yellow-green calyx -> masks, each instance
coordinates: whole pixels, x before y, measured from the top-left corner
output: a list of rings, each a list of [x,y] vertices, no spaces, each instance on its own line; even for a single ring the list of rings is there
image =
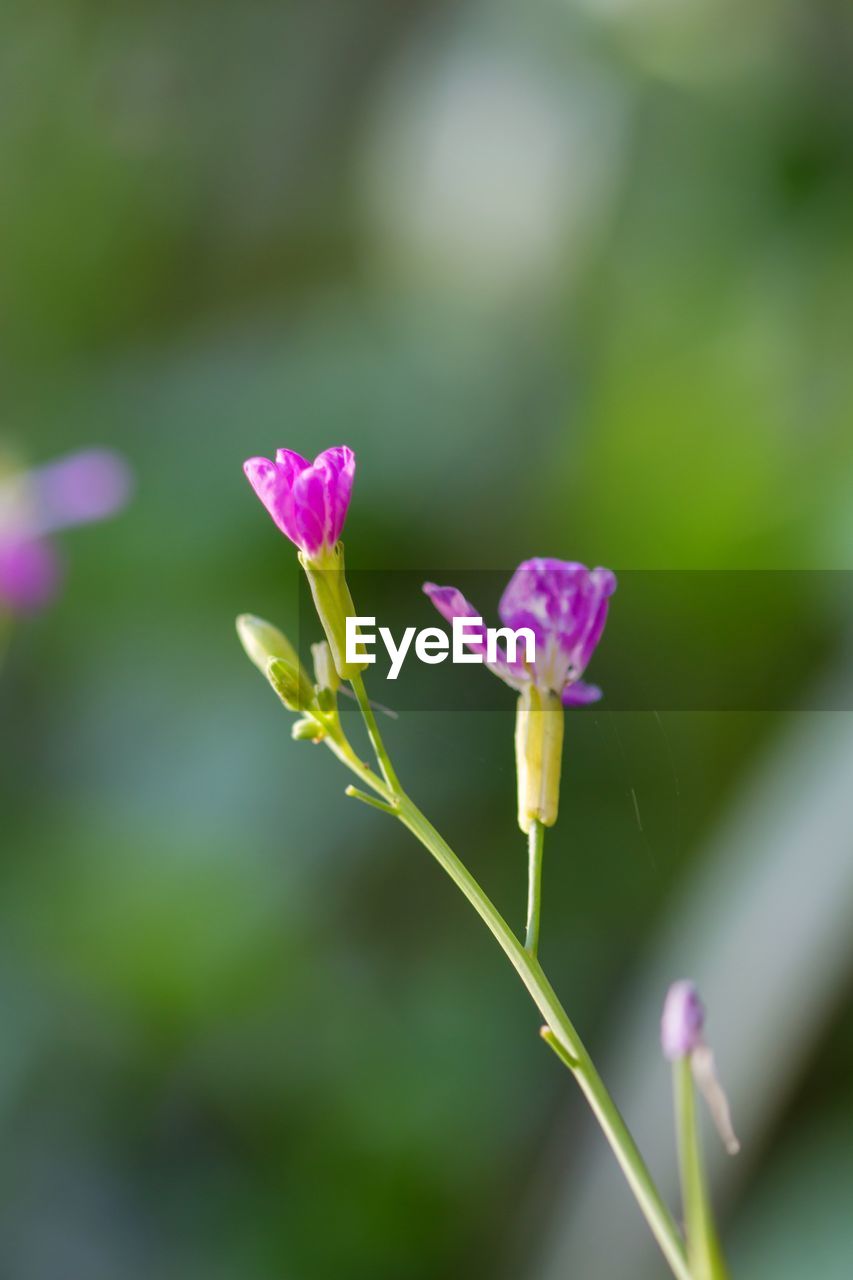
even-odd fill
[[[515,742],[518,786],[518,819],[521,830],[527,834],[534,819],[547,827],[554,826],[558,813],[564,727],[564,711],[559,696],[549,691],[543,691],[532,683],[524,686],[518,701]]]
[[[335,668],[341,679],[350,679],[365,669],[367,664],[363,662],[347,663],[345,629],[347,617],[357,616],[345,576],[343,543],[338,542],[332,550],[315,559],[309,559],[303,552],[299,552],[299,560],[307,576],[316,610],[325,631]]]
[[[316,702],[314,687],[293,646],[284,634],[271,623],[253,615],[245,614],[239,616],[236,623],[239,638],[248,657],[268,680],[288,709],[294,711],[306,710]],[[270,669],[275,665],[275,677]]]

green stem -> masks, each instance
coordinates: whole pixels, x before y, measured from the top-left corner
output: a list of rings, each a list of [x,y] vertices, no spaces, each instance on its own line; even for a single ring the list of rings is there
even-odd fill
[[[329,735],[325,738],[325,743],[336,757],[367,786],[374,790],[390,805],[393,801],[393,794],[385,783],[360,759],[344,736],[339,726],[332,726]]]
[[[554,1034],[550,1027],[544,1025],[540,1030],[540,1035],[543,1040],[552,1050],[560,1060],[569,1070],[573,1072],[577,1069],[578,1063],[565,1049],[562,1044]]]
[[[394,792],[399,792],[401,787],[386,750],[371,706],[366,691],[362,675],[358,673],[349,679],[357,700],[375,755],[385,781]]]
[[[386,813],[396,816],[396,809],[390,804],[351,785],[345,789],[345,793],[348,797],[360,800],[362,803]]]
[[[625,1123],[599,1075],[582,1041],[537,960],[521,944],[491,901],[441,836],[407,796],[401,796],[398,817],[437,860],[484,921],[516,970],[545,1021],[566,1054],[576,1062],[573,1072],[609,1143],[636,1199],[674,1275],[680,1280],[692,1280],[682,1241],[673,1218],[661,1197]]]
[[[528,898],[525,948],[535,959],[538,949],[540,922],[542,869],[545,827],[537,819],[531,819],[528,840],[529,853]]]
[[[523,982],[552,1035],[547,1040],[573,1072],[619,1164],[649,1226],[677,1280],[693,1280],[681,1236],[622,1117],[593,1064],[591,1058],[534,954],[524,947],[481,887],[437,830],[401,788],[389,760],[360,675],[352,682],[386,785],[361,762],[347,744],[328,742],[335,754],[393,807],[396,816],[434,857],[483,920]],[[541,837],[535,836],[541,860]]]
[[[691,1060],[689,1054],[673,1063],[673,1076],[680,1173],[689,1263],[693,1280],[728,1280],[728,1274],[715,1228],[703,1163],[696,1111],[694,1085]]]

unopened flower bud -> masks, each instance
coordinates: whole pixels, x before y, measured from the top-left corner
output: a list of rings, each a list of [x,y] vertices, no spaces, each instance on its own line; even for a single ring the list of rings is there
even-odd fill
[[[294,722],[291,732],[293,740],[300,741],[309,741],[320,742],[326,735],[326,729],[313,718],[304,718]]]
[[[297,711],[306,709],[316,700],[313,686],[301,663],[294,647],[283,633],[271,623],[254,615],[244,614],[237,617],[236,626],[239,638],[248,657],[269,681],[289,710]],[[272,662],[281,663],[281,668],[274,680],[270,672]]]
[[[558,813],[564,726],[564,710],[559,696],[534,684],[526,684],[518,700],[515,741],[518,788],[518,821],[523,832],[529,833],[531,822],[535,820],[547,827],[554,826]]]
[[[259,617],[249,614],[241,614],[235,622],[239,638],[248,657],[265,676],[270,658],[282,658],[295,667],[300,663],[294,647],[283,633],[271,623]]]
[[[728,1100],[717,1074],[713,1052],[704,1039],[705,1010],[695,985],[686,979],[671,985],[666,997],[661,1024],[661,1040],[664,1056],[674,1063],[687,1058],[694,1079],[708,1106],[715,1126],[728,1153],[734,1156],[741,1148],[733,1128]]]
[[[686,979],[672,984],[666,996],[661,1023],[661,1042],[664,1055],[669,1061],[674,1061],[691,1053],[701,1044],[705,1018],[705,1011],[695,985]]]
[[[272,687],[286,707],[292,711],[305,711],[315,703],[315,691],[303,668],[299,665],[295,666],[284,658],[272,657],[267,663],[265,674]]]

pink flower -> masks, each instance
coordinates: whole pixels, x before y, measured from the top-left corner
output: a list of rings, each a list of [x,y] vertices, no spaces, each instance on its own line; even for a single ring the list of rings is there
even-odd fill
[[[130,494],[132,479],[128,466],[120,456],[106,449],[88,449],[64,457],[40,467],[30,473],[33,506],[36,512],[40,533],[96,522],[109,517],[125,506]]]
[[[671,985],[666,996],[661,1022],[661,1043],[664,1056],[674,1064],[688,1058],[693,1077],[709,1108],[713,1120],[724,1146],[730,1155],[736,1155],[741,1147],[733,1127],[729,1102],[718,1076],[713,1052],[704,1037],[706,1014],[696,986],[690,980],[679,980]]]
[[[536,660],[531,668],[519,660],[513,663],[501,656],[489,668],[510,687],[521,690],[529,683],[559,696],[566,706],[582,705],[599,700],[602,691],[580,679],[602,635],[607,616],[609,599],[617,587],[615,574],[605,568],[588,569],[582,564],[547,558],[535,558],[522,563],[512,577],[500,601],[498,612],[503,625],[512,629],[529,628],[536,638]],[[423,589],[444,619],[481,617],[477,609],[454,587],[425,583]],[[475,638],[467,643],[472,652],[486,653],[485,627],[482,641]]]
[[[702,1042],[705,1017],[705,1011],[695,985],[688,980],[681,980],[672,984],[667,994],[661,1021],[661,1040],[664,1056],[672,1062],[694,1052]]]
[[[0,540],[0,607],[4,606],[14,613],[27,613],[36,612],[48,605],[57,594],[62,576],[58,557],[51,544],[45,539],[16,538],[7,540]]]
[[[324,451],[311,463],[294,451],[279,449],[274,461],[261,457],[250,458],[244,465],[244,471],[255,492],[280,530],[312,561],[324,558],[334,547],[341,535],[350,502],[355,469],[355,455],[349,447],[339,446]]]
[[[48,536],[58,530],[103,519],[117,512],[127,501],[131,485],[130,471],[122,458],[108,450],[92,449],[75,453],[30,471],[18,472],[0,480],[0,607],[15,613],[33,612],[46,606],[57,595],[62,577],[59,558]]]

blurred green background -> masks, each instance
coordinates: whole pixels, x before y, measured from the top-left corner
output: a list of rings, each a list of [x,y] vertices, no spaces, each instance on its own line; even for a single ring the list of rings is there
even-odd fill
[[[136,501],[115,523],[67,534],[68,588],[52,611],[17,628],[0,677],[0,1274],[6,1280],[423,1280],[663,1277],[665,1270],[572,1082],[538,1040],[536,1016],[496,948],[421,849],[401,831],[343,798],[344,775],[323,751],[290,741],[288,721],[237,646],[232,618],[246,609],[294,626],[297,566],[239,472],[246,455],[350,443],[360,459],[347,556],[357,568],[504,568],[539,553],[632,569],[850,569],[853,556],[853,11],[841,0],[528,0],[527,4],[369,0],[265,2],[7,0],[0,14],[0,438],[34,463],[92,442],[121,449],[137,473]],[[668,1191],[673,1192],[669,1082],[656,1045],[659,1008],[670,978],[697,978],[745,1150],[735,1163],[715,1162],[723,1226],[736,1277],[841,1280],[853,1274],[853,1031],[853,721],[848,713],[615,713],[604,704],[570,718],[561,823],[548,841],[542,958]],[[515,924],[522,925],[525,861],[513,814],[512,697],[503,713],[408,713],[386,733],[402,776]],[[824,636],[824,684],[850,699],[847,576],[818,574],[800,624],[766,625],[768,663]],[[643,627],[650,664],[665,617]]]

